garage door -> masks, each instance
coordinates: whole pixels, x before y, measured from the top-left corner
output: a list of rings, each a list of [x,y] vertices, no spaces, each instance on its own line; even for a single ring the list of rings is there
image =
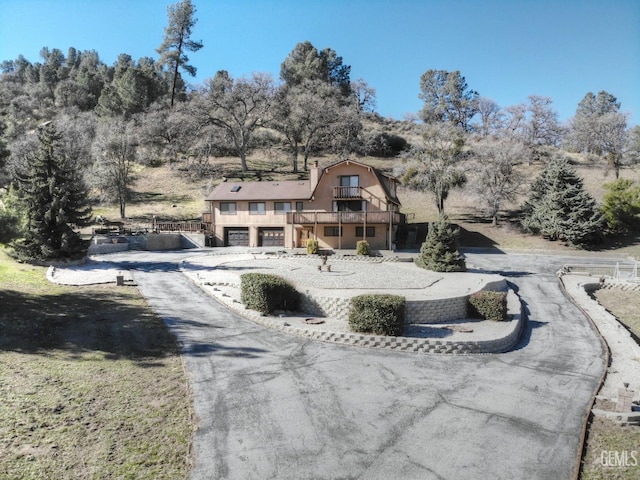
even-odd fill
[[[260,228],[258,234],[259,232],[259,246],[284,246],[284,228]]]
[[[248,228],[225,228],[225,246],[249,246],[249,233]]]

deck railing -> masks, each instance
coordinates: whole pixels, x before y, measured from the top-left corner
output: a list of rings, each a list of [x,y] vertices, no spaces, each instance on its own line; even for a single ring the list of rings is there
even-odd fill
[[[158,232],[202,232],[207,230],[206,224],[202,222],[155,222],[153,225],[153,229]]]
[[[401,223],[401,215],[399,212],[383,211],[357,212],[325,212],[304,211],[300,212],[287,212],[287,224],[331,224],[390,224],[388,223],[396,224]]]
[[[361,192],[361,187],[357,186],[338,186],[333,188],[333,198],[340,199],[358,199],[362,197]]]

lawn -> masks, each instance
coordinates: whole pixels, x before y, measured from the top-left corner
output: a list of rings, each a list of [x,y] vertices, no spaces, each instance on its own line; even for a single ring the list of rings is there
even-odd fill
[[[193,428],[191,398],[178,347],[160,319],[152,311],[136,288],[113,286],[66,287],[50,284],[45,277],[46,268],[17,264],[0,250],[0,399],[0,479],[79,479],[102,478],[145,479],[183,479],[188,477],[190,465],[190,445]]]

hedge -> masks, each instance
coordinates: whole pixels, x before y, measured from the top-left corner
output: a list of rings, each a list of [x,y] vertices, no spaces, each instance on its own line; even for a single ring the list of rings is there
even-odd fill
[[[349,324],[352,331],[382,335],[400,336],[404,332],[405,312],[405,297],[396,295],[374,294],[356,296],[351,299],[351,307],[349,315]]]
[[[300,303],[300,295],[291,284],[281,277],[275,275],[260,273],[247,273],[241,275],[241,301],[248,308],[267,314],[271,313],[277,309],[293,311],[297,311]]]
[[[507,319],[507,295],[505,292],[489,291],[481,291],[470,295],[468,302],[468,315],[472,318],[477,318],[496,321],[503,321]]]

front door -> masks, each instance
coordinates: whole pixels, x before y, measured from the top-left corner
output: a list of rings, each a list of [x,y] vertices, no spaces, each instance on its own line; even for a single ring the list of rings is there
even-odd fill
[[[308,239],[313,238],[312,231],[311,229],[305,228],[301,228],[297,230],[298,234],[297,239],[297,247],[300,248],[306,248]]]

